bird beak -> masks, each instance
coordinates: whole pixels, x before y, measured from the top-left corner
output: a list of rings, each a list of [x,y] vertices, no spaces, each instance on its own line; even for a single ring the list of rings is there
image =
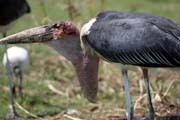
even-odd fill
[[[0,44],[6,44],[4,43],[11,44],[28,43],[39,43],[46,42],[54,40],[60,40],[67,36],[79,35],[77,34],[79,34],[77,29],[71,24],[68,23],[70,22],[56,22],[58,23],[42,26],[33,28],[26,30],[23,31],[13,35],[7,37],[2,39],[0,39]],[[70,27],[70,31],[69,29]]]
[[[0,44],[6,44],[4,43],[11,44],[27,43],[36,43],[49,41],[53,39],[53,35],[52,31],[49,30],[48,32],[47,26],[40,26],[42,27],[38,27],[30,29],[17,33],[13,35],[8,36],[8,37],[1,39],[0,40]]]

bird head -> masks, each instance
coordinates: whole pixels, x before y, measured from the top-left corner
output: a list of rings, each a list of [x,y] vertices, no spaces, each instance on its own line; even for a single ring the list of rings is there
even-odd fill
[[[74,35],[79,35],[79,32],[77,28],[70,22],[59,22],[61,23],[53,24],[53,26],[49,27],[50,30],[54,30],[53,34],[54,38],[55,39],[59,39],[64,38],[70,36],[74,36],[72,35],[76,36]]]
[[[0,40],[0,44],[8,44],[29,43],[44,43],[55,49],[56,51],[72,62],[73,65],[77,74],[80,84],[82,90],[85,97],[91,102],[95,102],[96,97],[98,88],[98,77],[97,79],[98,73],[98,68],[99,58],[96,56],[89,55],[84,53],[81,48],[80,45],[80,41],[79,30],[70,22],[62,22],[62,21],[57,23],[49,25],[42,26],[29,29],[18,33],[7,37]]]

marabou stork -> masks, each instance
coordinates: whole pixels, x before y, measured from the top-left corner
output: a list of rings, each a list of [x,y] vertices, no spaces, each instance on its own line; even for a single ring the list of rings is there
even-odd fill
[[[106,60],[110,62],[120,63],[124,65],[133,65],[141,67],[144,75],[145,85],[147,95],[149,112],[147,117],[151,120],[155,119],[154,118],[154,111],[151,99],[148,76],[148,72],[147,67],[180,67],[180,27],[175,23],[170,20],[163,17],[154,16],[140,13],[132,13],[112,11],[107,11],[100,13],[93,19],[83,26],[80,35],[83,48],[86,54],[97,55]],[[128,82],[127,71],[124,66],[122,69],[122,74],[124,82],[125,89],[126,95],[127,113],[126,113],[128,120],[133,120],[133,107],[130,95],[129,87]]]
[[[149,15],[137,13],[130,13],[120,12],[106,11],[108,12],[103,12],[97,15],[97,17],[93,19],[89,22],[83,26],[80,36],[78,30],[69,22],[62,22],[30,29],[5,38],[0,40],[0,44],[33,43],[38,42],[47,44],[55,49],[73,63],[79,78],[80,84],[84,94],[91,102],[95,100],[98,84],[97,77],[97,73],[99,57],[111,62],[141,66],[143,70],[148,100],[149,114],[149,119],[153,119],[154,115],[154,110],[152,105],[149,87],[148,74],[147,67],[176,67],[180,66],[179,43],[180,29],[177,24],[165,18],[161,17],[157,17]],[[123,67],[122,71],[126,94],[127,102],[127,117],[129,120],[133,118],[133,107],[130,96],[128,83],[127,70]],[[81,37],[81,41],[83,49],[81,49],[80,44],[80,39]]]
[[[19,33],[9,36],[5,38],[1,39],[0,44],[7,44],[28,43],[43,43],[53,48],[60,54],[63,56],[72,63],[74,67],[77,74],[80,85],[84,95],[90,102],[95,102],[96,97],[98,88],[98,82],[97,78],[98,72],[98,67],[99,59],[97,56],[85,55],[82,50],[80,45],[79,30],[70,22],[66,21],[66,22],[63,21],[52,24],[38,27],[37,27],[23,31]]]
[[[7,33],[7,31],[9,27],[12,23],[23,15],[27,13],[30,13],[31,10],[29,5],[28,4],[26,0],[0,0],[0,33],[4,34],[3,35],[3,37],[5,37]],[[11,103],[11,107],[10,105],[11,112],[10,117],[14,118],[18,116],[18,115],[15,110],[14,103],[14,96],[12,91],[13,85],[12,81],[10,76],[11,76],[9,63],[8,58],[7,59],[7,63],[6,67],[8,79],[9,81],[10,91]],[[5,51],[7,55],[7,47],[5,44]]]
[[[8,63],[7,65],[7,56],[8,54],[9,65],[11,69],[10,69],[14,74],[15,78],[16,77],[18,81],[18,92],[21,97],[22,97],[22,85],[23,75],[22,77],[23,71],[27,69],[29,65],[29,58],[28,51],[25,49],[21,47],[14,46],[7,49],[7,54],[5,53],[3,57],[3,63],[4,67],[7,67]],[[13,93],[16,94],[15,86],[13,86]]]

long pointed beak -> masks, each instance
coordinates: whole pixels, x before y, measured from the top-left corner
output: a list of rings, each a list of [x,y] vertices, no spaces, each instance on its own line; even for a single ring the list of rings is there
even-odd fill
[[[42,27],[37,27],[30,29],[17,33],[13,35],[11,35],[5,38],[1,39],[0,40],[0,44],[6,44],[4,43],[11,44],[25,43],[29,43],[44,42],[49,41],[53,39],[53,35],[52,31],[47,29],[49,27],[47,26],[40,26]]]

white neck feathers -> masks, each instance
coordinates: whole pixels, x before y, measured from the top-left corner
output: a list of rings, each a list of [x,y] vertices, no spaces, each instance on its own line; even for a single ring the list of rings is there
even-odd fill
[[[85,36],[83,35],[88,35],[90,33],[90,29],[93,24],[96,20],[96,18],[92,18],[94,19],[91,19],[88,23],[84,24],[82,28],[80,33],[80,37]]]

